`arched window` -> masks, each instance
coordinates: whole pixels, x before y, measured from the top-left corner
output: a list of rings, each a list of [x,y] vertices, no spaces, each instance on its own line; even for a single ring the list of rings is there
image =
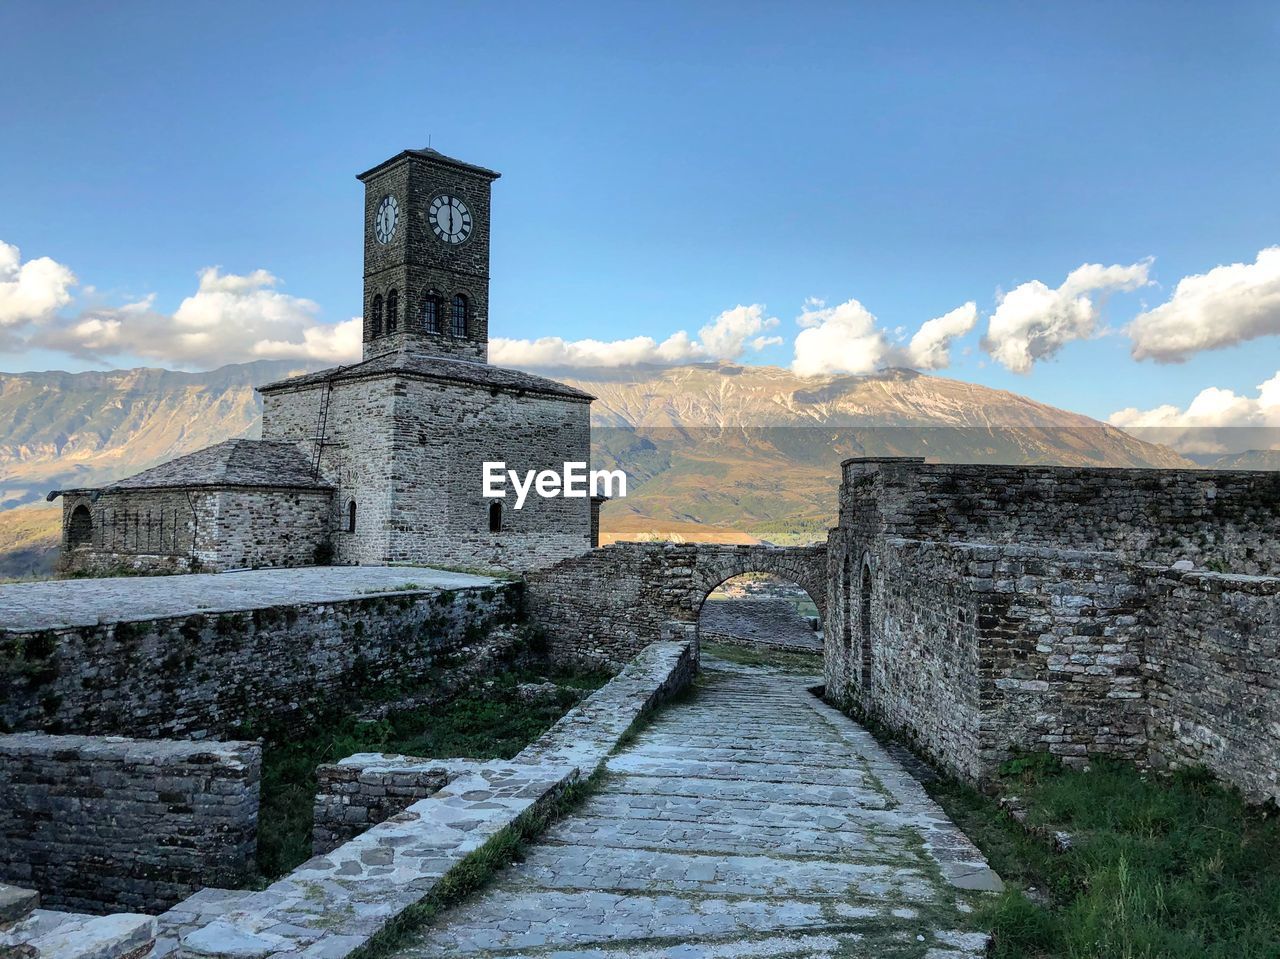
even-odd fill
[[[389,291],[386,302],[386,308],[385,327],[388,334],[393,333],[397,330],[398,324],[398,290],[393,289]]]
[[[468,324],[468,300],[466,296],[460,293],[453,296],[451,304],[451,333],[457,337],[466,337]]]
[[[348,508],[347,527],[347,533],[354,533],[356,529],[357,505],[354,499],[350,501]]]
[[[502,504],[498,501],[493,501],[489,507],[489,529],[491,533],[500,533],[502,529]]]
[[[441,328],[443,308],[443,302],[439,292],[430,289],[423,300],[422,317],[422,328],[425,333],[438,334],[442,332]]]
[[[860,623],[862,662],[861,667],[861,681],[864,689],[870,689],[872,682],[872,650],[871,619],[872,585],[870,565],[867,561],[863,563],[860,592]]]
[[[71,514],[68,527],[67,537],[68,547],[73,548],[90,544],[92,539],[92,519],[90,511],[87,506],[82,504],[75,507]]]
[[[383,323],[383,300],[381,294],[374,296],[371,307],[371,336],[376,338],[382,335]]]

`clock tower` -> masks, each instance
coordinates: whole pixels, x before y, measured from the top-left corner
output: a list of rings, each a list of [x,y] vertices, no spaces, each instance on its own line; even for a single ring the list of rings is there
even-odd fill
[[[391,352],[405,352],[487,363],[491,183],[501,175],[488,169],[460,161],[428,148],[403,151],[357,177],[365,185],[364,242],[363,358],[367,360]]]

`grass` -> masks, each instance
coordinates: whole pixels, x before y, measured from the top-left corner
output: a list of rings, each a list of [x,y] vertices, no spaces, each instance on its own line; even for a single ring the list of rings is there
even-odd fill
[[[421,706],[389,713],[385,718],[369,722],[357,718],[360,704],[345,704],[304,727],[261,730],[264,741],[259,822],[258,869],[265,881],[279,877],[310,857],[310,847],[316,767],[358,752],[385,752],[435,758],[464,757],[483,760],[510,758],[553,725],[578,699],[566,690],[556,697],[524,702],[516,697],[517,683],[547,680],[582,690],[596,689],[610,678],[604,673],[559,672],[526,668],[501,674],[489,688],[474,690],[444,705]]]
[[[703,642],[700,647],[703,654],[736,664],[757,667],[770,667],[789,672],[816,675],[822,673],[822,657],[820,653],[802,653],[770,649],[739,646],[709,642]]]
[[[927,785],[932,795],[984,852],[1010,888],[977,916],[981,926],[994,932],[994,959],[1276,959],[1280,956],[1280,819],[1275,810],[1251,807],[1199,769],[1156,778],[1120,762],[1094,761],[1087,771],[1066,769],[1045,755],[1008,762],[1002,769],[1001,791],[1019,796],[1028,812],[1028,824],[1043,836],[1059,829],[1072,834],[1073,846],[1061,853],[1006,815],[991,798],[946,777]]]

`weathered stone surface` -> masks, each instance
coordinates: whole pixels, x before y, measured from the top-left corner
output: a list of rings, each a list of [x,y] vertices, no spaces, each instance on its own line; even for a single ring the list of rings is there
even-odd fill
[[[59,736],[28,733],[0,736],[0,877],[40,888],[46,903],[65,909],[155,911],[165,908],[206,884],[237,884],[253,875],[256,852],[261,750],[257,743],[148,741],[111,737]]]
[[[806,652],[821,653],[823,640],[821,632],[812,628],[807,618],[800,615],[793,603],[783,598],[750,597],[709,601],[703,606],[699,621],[701,641]]]
[[[404,566],[260,571],[192,576],[63,581],[0,586],[0,670],[4,670],[6,696],[0,700],[0,720],[10,728],[155,737],[233,735],[237,725],[260,716],[295,713],[342,698],[354,685],[389,680],[410,684],[428,676],[441,697],[485,672],[511,646],[511,636],[497,627],[512,618],[520,585],[460,574]]]
[[[209,957],[321,956],[336,959],[351,954],[406,909],[426,896],[447,873],[501,830],[558,795],[570,783],[595,770],[633,721],[688,682],[696,659],[688,644],[666,643],[651,648],[512,761],[487,763],[414,761],[406,757],[356,756],[347,765],[390,783],[401,780],[419,784],[423,771],[443,766],[451,778],[446,785],[325,854],[317,856],[261,892],[178,905],[165,916],[156,956]]]
[[[7,955],[9,950],[19,957],[29,956],[38,959],[143,959],[151,954],[156,938],[157,921],[153,916],[123,913],[106,916],[92,916],[43,910],[37,910],[9,930],[0,930],[0,955]]]
[[[557,655],[615,663],[624,662],[645,646],[670,634],[673,627],[694,629],[707,596],[724,581],[747,572],[769,572],[804,587],[825,617],[826,595],[826,547],[719,546],[711,544],[617,543],[527,574],[528,607],[531,618],[546,629]]]
[[[1197,564],[1231,564],[1255,573],[1280,571],[1280,479],[1274,474],[937,466],[909,460],[856,460],[845,463],[840,525],[829,537],[826,695],[837,702],[852,702],[915,739],[944,766],[973,781],[989,777],[1013,749],[1046,750],[1076,765],[1103,753],[1143,764],[1204,764],[1257,801],[1279,797],[1280,691],[1274,681],[1278,577],[1208,572]]]
[[[893,947],[931,948],[946,956],[977,957],[986,949],[986,935],[956,932],[965,889],[999,888],[999,881],[974,847],[865,731],[814,697],[803,679],[712,662],[697,696],[665,710],[636,740],[606,762],[611,775],[581,809],[555,825],[539,844],[484,894],[450,911],[398,954],[410,959],[549,956],[582,959],[783,956],[878,956]]]

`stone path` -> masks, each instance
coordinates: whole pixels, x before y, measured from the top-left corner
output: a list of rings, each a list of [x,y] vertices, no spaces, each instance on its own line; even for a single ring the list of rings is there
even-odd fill
[[[726,642],[737,645],[764,646],[781,649],[821,653],[823,646],[823,635],[810,627],[808,619],[800,615],[793,604],[786,599],[770,597],[749,597],[745,598],[709,599],[703,606],[699,621],[700,633],[704,641]]]
[[[132,621],[183,615],[199,612],[215,613],[243,611],[285,604],[323,603],[355,598],[363,595],[417,589],[454,589],[491,584],[497,581],[485,577],[421,567],[387,567],[351,566],[261,570],[207,574],[66,580],[0,585],[0,628],[15,631],[88,626],[128,619]]]
[[[729,959],[733,957],[916,957],[966,959],[982,955],[987,937],[965,929],[972,899],[1000,883],[977,851],[905,771],[861,728],[807,692],[816,679],[707,661],[697,694],[666,709],[636,740],[610,760],[604,785],[571,816],[556,824],[521,864],[508,868],[488,891],[447,912],[398,954],[408,959],[483,957],[567,959]]]

